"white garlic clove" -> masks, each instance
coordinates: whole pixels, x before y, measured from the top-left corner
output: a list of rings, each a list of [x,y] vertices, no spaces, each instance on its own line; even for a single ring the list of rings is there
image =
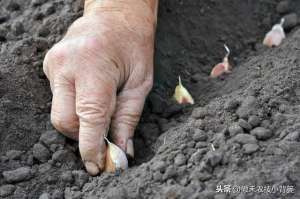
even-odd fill
[[[111,142],[106,138],[104,139],[108,142],[108,147],[106,153],[106,158],[105,171],[114,173],[120,171],[126,170],[128,167],[128,161],[125,152],[116,145]]]
[[[284,22],[284,19],[282,19],[280,24],[275,24],[272,28],[272,30],[267,33],[263,41],[263,45],[267,46],[271,48],[272,47],[276,47],[280,45],[285,37],[286,37],[285,34],[284,30],[282,26]]]
[[[185,104],[189,103],[190,104],[194,104],[194,100],[186,88],[182,85],[180,75],[179,77],[179,84],[176,86],[174,96],[175,100],[180,104]]]

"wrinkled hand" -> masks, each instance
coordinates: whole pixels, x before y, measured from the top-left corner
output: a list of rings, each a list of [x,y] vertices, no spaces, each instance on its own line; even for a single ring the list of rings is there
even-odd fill
[[[135,128],[139,120],[144,104],[145,99],[152,86],[153,72],[153,51],[156,17],[145,1],[132,1],[130,3],[97,3],[86,6],[84,16],[74,22],[63,39],[49,50],[44,61],[44,71],[50,82],[53,95],[51,115],[51,121],[56,128],[67,136],[79,140],[79,147],[81,156],[87,170],[91,175],[95,175],[102,171],[105,164],[105,157],[106,147],[104,139],[110,129],[112,141],[133,157],[133,144],[132,139]]]

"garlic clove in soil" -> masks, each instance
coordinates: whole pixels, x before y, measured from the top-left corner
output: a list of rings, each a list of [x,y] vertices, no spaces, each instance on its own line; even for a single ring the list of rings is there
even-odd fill
[[[194,104],[194,100],[188,91],[182,84],[180,76],[179,77],[179,84],[176,86],[174,96],[175,100],[180,104]]]
[[[282,18],[280,23],[279,24],[275,24],[272,28],[272,30],[267,33],[263,41],[263,45],[264,45],[271,48],[272,47],[276,47],[280,45],[285,37],[286,37],[285,34],[283,27],[285,20],[286,19]]]
[[[105,172],[110,172],[114,173],[125,170],[128,168],[128,161],[125,152],[116,145],[111,142],[105,137],[106,142],[107,140],[108,146],[108,147],[106,151],[106,157],[105,168]]]
[[[213,68],[210,75],[211,78],[215,78],[220,76],[225,73],[231,73],[231,64],[230,66],[229,61],[230,49],[226,46],[228,45],[224,44],[224,47],[227,53],[226,54],[224,58],[223,57],[223,62],[219,63],[213,67]]]

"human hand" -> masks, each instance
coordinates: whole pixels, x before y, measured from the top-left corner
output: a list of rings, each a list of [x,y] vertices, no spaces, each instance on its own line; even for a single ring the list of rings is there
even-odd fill
[[[104,169],[106,149],[104,138],[110,129],[112,141],[129,155],[134,156],[132,137],[143,108],[145,99],[152,86],[153,72],[153,54],[156,19],[156,13],[146,1],[137,0],[123,1],[94,1],[86,1],[84,15],[73,23],[63,39],[49,50],[44,61],[44,71],[50,82],[51,89],[53,94],[51,116],[51,120],[55,128],[69,137],[78,140],[81,157],[88,172],[92,175],[96,175]]]

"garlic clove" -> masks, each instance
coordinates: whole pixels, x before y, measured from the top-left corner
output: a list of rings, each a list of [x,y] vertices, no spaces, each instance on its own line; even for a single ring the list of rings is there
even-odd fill
[[[211,72],[210,77],[212,78],[216,78],[220,76],[225,73],[225,68],[224,63],[220,63],[216,65],[215,65]]]
[[[280,45],[285,37],[284,37],[282,33],[275,31],[270,31],[266,36],[264,39],[263,44],[268,47],[270,47],[270,48],[275,46],[276,47]]]
[[[280,24],[275,24],[272,28],[272,30],[267,33],[263,41],[263,45],[264,45],[271,48],[275,46],[276,47],[280,45],[285,37],[286,37],[285,34],[283,27],[284,19],[283,17]]]
[[[228,58],[230,54],[230,50],[226,44],[224,44],[224,47],[227,52],[224,58],[223,57],[223,62],[220,63],[214,66],[211,72],[210,76],[211,78],[215,78],[220,76],[225,73],[231,73],[231,64],[230,66],[229,61],[228,59],[230,58]]]
[[[114,173],[120,171],[126,170],[128,167],[128,161],[126,155],[122,149],[121,149],[116,145],[111,142],[106,138],[104,139],[108,142],[108,147],[106,153],[106,158],[105,169],[103,169],[107,172],[111,172]]]
[[[174,96],[175,100],[180,104],[185,104],[189,103],[190,104],[194,104],[194,100],[186,88],[182,85],[180,75],[179,77],[179,84],[176,86]]]

